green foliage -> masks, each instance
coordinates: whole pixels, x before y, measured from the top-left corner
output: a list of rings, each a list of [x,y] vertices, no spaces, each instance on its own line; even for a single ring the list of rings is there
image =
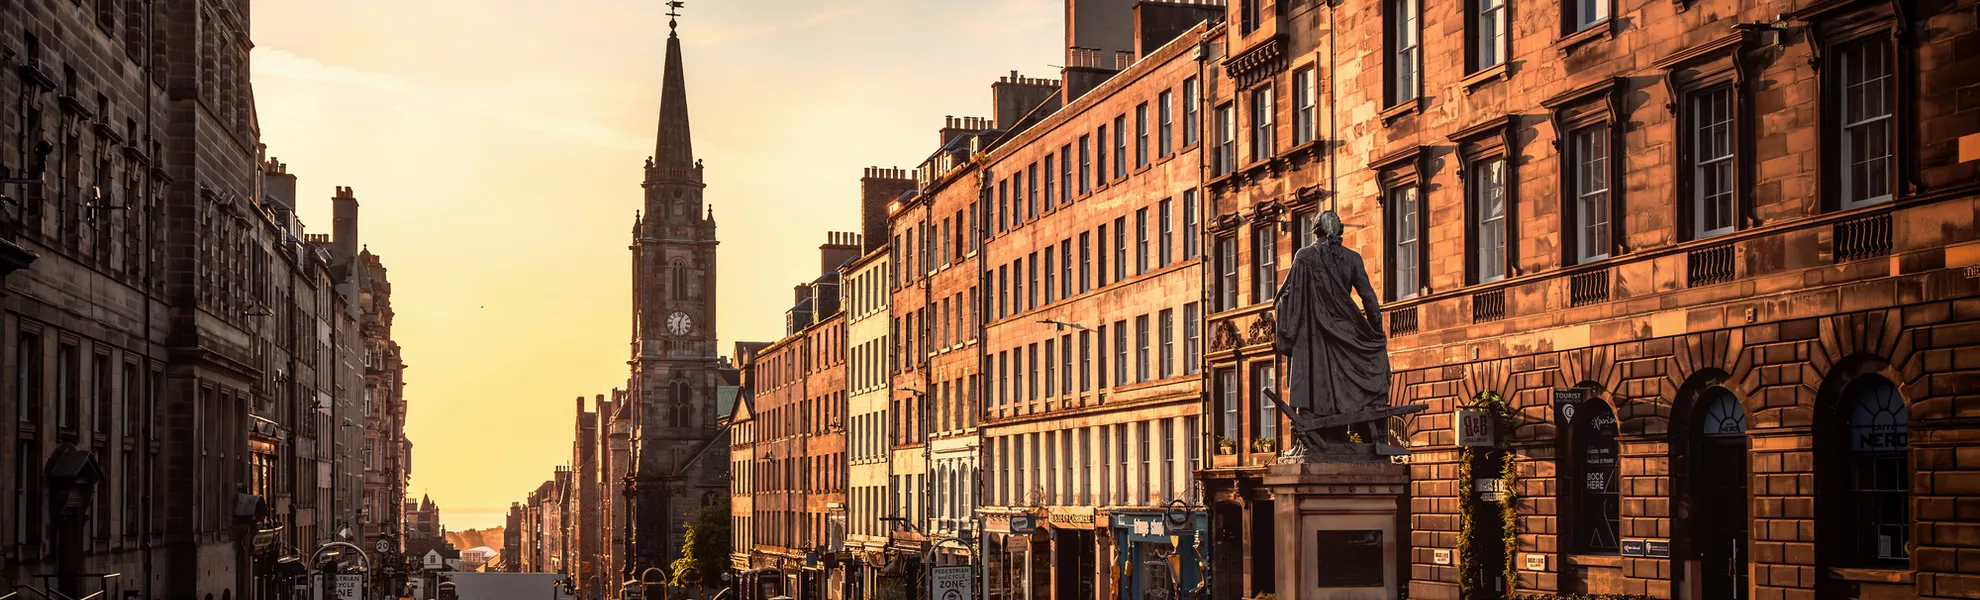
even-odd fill
[[[672,577],[669,584],[676,587],[694,587],[719,581],[719,574],[727,570],[732,550],[729,516],[729,503],[726,495],[721,495],[716,503],[698,508],[689,512],[682,556],[671,564]]]
[[[1503,520],[1503,539],[1494,541],[1474,540],[1473,519],[1473,495],[1474,463],[1478,453],[1476,448],[1466,447],[1461,450],[1458,462],[1457,484],[1460,529],[1455,550],[1460,568],[1459,577],[1460,597],[1471,598],[1477,593],[1476,570],[1468,567],[1475,561],[1474,549],[1478,543],[1498,543],[1504,546],[1503,576],[1510,591],[1518,582],[1516,561],[1517,543],[1516,457],[1509,452],[1505,456],[1499,503],[1500,514],[1496,516]],[[1510,408],[1497,393],[1484,392],[1477,395],[1465,408],[1486,409],[1499,418],[1502,430],[1509,434],[1512,421]]]

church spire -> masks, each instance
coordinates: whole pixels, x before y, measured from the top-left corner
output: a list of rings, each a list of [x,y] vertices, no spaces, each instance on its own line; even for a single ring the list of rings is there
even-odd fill
[[[692,167],[695,162],[693,155],[680,41],[676,30],[678,11],[684,3],[676,1],[669,3],[670,31],[666,49],[661,106],[657,136],[655,163],[663,167]]]

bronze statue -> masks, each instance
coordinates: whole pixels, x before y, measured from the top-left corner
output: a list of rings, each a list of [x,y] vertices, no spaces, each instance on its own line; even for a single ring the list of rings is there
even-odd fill
[[[1321,212],[1314,228],[1317,241],[1296,251],[1291,269],[1276,298],[1275,350],[1287,358],[1286,399],[1270,394],[1278,408],[1289,415],[1295,433],[1308,452],[1357,452],[1352,445],[1343,445],[1358,435],[1367,443],[1386,442],[1383,424],[1390,416],[1421,411],[1426,405],[1389,406],[1390,368],[1379,306],[1361,255],[1341,245],[1343,226],[1336,212]],[[1384,444],[1373,447],[1382,454],[1401,454],[1402,449]],[[1350,425],[1367,424],[1366,431],[1351,429]],[[1349,295],[1359,296],[1359,307]]]

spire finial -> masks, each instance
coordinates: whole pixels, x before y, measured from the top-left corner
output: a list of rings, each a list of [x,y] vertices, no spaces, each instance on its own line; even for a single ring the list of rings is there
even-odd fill
[[[684,7],[684,1],[680,0],[672,0],[666,3],[670,9],[667,14],[670,18],[669,22],[670,36],[677,27],[677,19],[680,15],[679,10]]]

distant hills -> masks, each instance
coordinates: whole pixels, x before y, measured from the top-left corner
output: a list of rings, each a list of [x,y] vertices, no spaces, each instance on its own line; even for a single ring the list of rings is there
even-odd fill
[[[445,533],[448,542],[458,549],[468,549],[485,546],[498,552],[503,549],[505,526],[496,526],[491,528],[481,529],[470,529],[459,531],[449,531]]]

